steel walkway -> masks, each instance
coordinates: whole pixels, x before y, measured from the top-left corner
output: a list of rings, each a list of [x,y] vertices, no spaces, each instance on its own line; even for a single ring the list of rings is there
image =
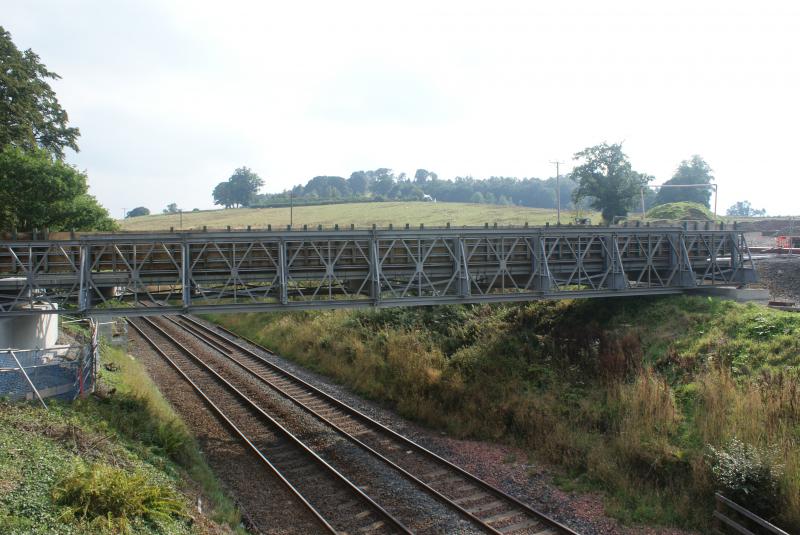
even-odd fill
[[[669,227],[520,227],[512,228],[480,228],[200,232],[88,235],[71,239],[0,241],[0,316],[57,313],[134,316],[171,313],[402,306],[678,293],[701,286],[741,284],[756,281],[755,269],[743,233],[737,230],[691,230]],[[160,309],[140,306],[139,299],[162,303]]]

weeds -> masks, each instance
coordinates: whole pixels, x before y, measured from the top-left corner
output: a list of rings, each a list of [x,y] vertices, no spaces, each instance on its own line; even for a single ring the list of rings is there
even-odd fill
[[[708,445],[720,452],[734,436],[761,449],[774,447],[783,472],[775,474],[778,525],[800,531],[800,317],[759,307],[696,297],[679,297],[545,302],[516,305],[445,307],[280,314],[251,314],[212,317],[226,326],[396,409],[406,416],[461,437],[490,438],[524,446],[541,458],[565,467],[577,486],[606,489],[608,511],[625,520],[707,529],[715,490],[722,484],[707,461]]]
[[[64,520],[74,518],[100,528],[114,532],[128,532],[131,522],[141,518],[152,523],[156,523],[185,515],[184,506],[176,493],[165,485],[153,482],[143,473],[139,471],[131,472],[102,463],[88,464],[79,461],[72,467],[71,471],[56,484],[53,491],[53,499],[64,508],[61,515]]]

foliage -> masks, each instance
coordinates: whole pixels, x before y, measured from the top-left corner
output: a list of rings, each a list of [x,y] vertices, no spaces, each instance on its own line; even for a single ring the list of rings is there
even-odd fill
[[[765,450],[733,438],[719,449],[709,446],[708,461],[711,467],[711,471],[719,488],[726,497],[740,504],[746,504],[749,509],[759,515],[770,519],[775,515],[777,505],[781,503],[780,488],[780,480],[783,475],[783,467],[775,461],[778,456],[776,451]]]
[[[48,228],[53,231],[70,230],[113,230],[116,226],[106,210],[88,192],[87,177],[72,166],[52,157],[46,150],[33,148],[28,151],[9,145],[0,152],[0,229],[8,230],[12,229],[27,230]]]
[[[303,186],[297,185],[290,191],[294,201],[338,199],[342,201],[357,201],[366,198],[385,200],[422,200],[427,195],[440,202],[468,202],[548,208],[556,208],[556,178],[551,178],[544,180],[536,178],[490,177],[484,180],[479,180],[472,177],[457,177],[452,180],[440,179],[437,173],[423,169],[417,169],[412,179],[403,173],[396,174],[387,167],[373,170],[353,172],[348,179],[336,176],[316,176]],[[267,206],[282,202],[289,203],[289,191],[281,193],[258,195],[252,206]],[[568,207],[571,203],[571,196],[576,184],[566,178],[560,181],[561,206]]]
[[[593,208],[601,211],[604,220],[610,223],[618,216],[626,216],[633,203],[640,195],[641,190],[653,177],[634,171],[627,157],[622,151],[622,144],[611,144],[603,143],[597,146],[589,147],[575,154],[574,159],[584,162],[573,169],[571,176],[579,185],[572,194],[576,203],[587,198],[591,199],[590,204]]]
[[[221,182],[214,188],[213,192],[214,204],[223,206],[226,208],[241,206],[245,207],[250,205],[254,197],[258,191],[264,184],[263,180],[255,173],[247,167],[242,167],[236,169],[231,177],[225,182]]]
[[[647,213],[647,218],[652,219],[662,219],[678,221],[711,221],[714,219],[713,215],[706,207],[701,204],[690,202],[673,202],[675,203],[662,204],[652,207]]]
[[[60,105],[47,80],[56,80],[60,78],[56,73],[49,71],[32,50],[20,51],[12,41],[10,33],[0,26],[0,151],[11,145],[28,150],[41,148],[59,159],[64,157],[64,148],[68,147],[77,151],[78,128],[68,126],[68,117],[66,112]]]
[[[792,532],[800,529],[800,373],[800,317],[762,307],[698,297],[677,297],[545,302],[510,305],[483,305],[273,314],[218,315],[212,319],[394,408],[404,415],[455,435],[503,440],[528,448],[537,458],[561,465],[565,471],[560,480],[565,486],[605,490],[607,511],[626,521],[677,525],[707,531],[717,483],[707,460],[708,445],[720,450],[733,437],[777,454],[776,464],[786,467],[776,478],[779,489],[777,524]]]
[[[150,210],[143,206],[139,206],[127,212],[126,217],[137,217],[150,215]]]
[[[739,201],[727,209],[727,216],[752,217],[762,217],[766,215],[766,209],[754,209],[749,201],[745,200],[746,201]]]
[[[177,493],[168,486],[150,481],[148,475],[140,471],[131,472],[103,463],[87,463],[80,461],[74,464],[70,472],[57,482],[52,494],[55,502],[65,507],[61,516],[66,520],[73,518],[112,530],[128,531],[131,519],[141,518],[151,522],[166,521],[171,517],[184,515],[184,505],[178,497]]]
[[[160,488],[164,497],[172,495],[182,504],[192,503],[200,491],[213,519],[240,531],[240,517],[237,509],[221,488],[187,429],[155,387],[140,362],[117,349],[102,347],[102,357],[115,371],[101,370],[100,385],[109,395],[100,400],[93,396],[70,403],[48,402],[49,411],[32,404],[0,403],[0,534],[19,535],[120,533],[124,524],[112,520],[110,527],[107,518],[92,523],[89,517],[83,520],[74,514],[75,503],[58,505],[53,495],[58,484],[81,471],[86,473],[78,486],[86,490],[85,497],[101,485],[114,486],[120,502],[132,504],[117,491],[132,479],[142,481],[144,486]],[[154,522],[128,515],[128,531],[134,534],[186,535],[197,532],[191,519],[171,515]],[[202,523],[216,533],[229,533],[225,526]],[[92,471],[101,481],[90,485]],[[138,489],[132,489],[130,500],[137,499]],[[68,468],[78,466],[73,473]]]
[[[682,161],[671,179],[665,182],[664,185],[680,185],[711,184],[714,180],[710,166],[698,155],[694,155],[691,160]],[[660,205],[679,202],[687,202],[699,204],[710,209],[711,188],[695,188],[691,187],[679,188],[667,188],[659,189],[655,201],[655,205]]]
[[[177,205],[177,203],[171,203],[167,205],[167,207],[161,212],[164,214],[175,214],[179,212],[180,210]]]

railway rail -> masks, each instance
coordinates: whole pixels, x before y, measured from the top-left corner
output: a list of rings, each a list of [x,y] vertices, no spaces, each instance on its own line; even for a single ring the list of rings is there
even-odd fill
[[[142,318],[130,323],[136,332],[190,384],[210,408],[263,463],[266,469],[280,481],[295,497],[304,514],[312,516],[322,531],[332,533],[362,533],[366,534],[389,533],[408,534],[412,533],[405,525],[301,441],[240,390],[151,319]],[[154,338],[166,340],[170,345],[166,348],[160,346]]]
[[[397,432],[317,388],[244,345],[235,334],[219,326],[212,328],[191,317],[181,315],[175,319],[165,316],[171,327],[196,340],[208,349],[208,362],[228,362],[247,376],[288,401],[326,426],[357,448],[390,467],[402,477],[474,525],[481,531],[498,535],[503,534],[519,535],[528,534],[571,534],[575,532],[503,491],[487,483]],[[272,353],[267,349],[249,340],[244,339],[259,350]]]

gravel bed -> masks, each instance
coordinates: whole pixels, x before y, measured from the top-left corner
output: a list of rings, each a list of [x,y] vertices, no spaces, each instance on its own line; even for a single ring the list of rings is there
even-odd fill
[[[563,492],[553,484],[553,476],[559,471],[555,468],[527,462],[528,455],[522,450],[489,442],[457,440],[431,430],[423,428],[401,417],[376,403],[363,399],[344,387],[285,358],[261,350],[241,339],[242,344],[316,387],[445,458],[579,533],[585,534],[684,535],[693,532],[669,528],[657,528],[634,526],[624,526],[614,519],[605,516],[602,493]],[[211,328],[216,326],[212,323],[196,317],[194,319]]]
[[[755,260],[755,265],[760,279],[760,283],[765,285],[770,291],[771,299],[781,301],[800,303],[800,256],[794,255],[782,255],[760,258]]]
[[[318,530],[317,525],[298,516],[286,515],[286,511],[297,508],[296,500],[274,476],[267,471],[264,467],[242,443],[231,435],[229,428],[212,414],[202,399],[183,378],[134,331],[130,328],[128,352],[142,362],[163,395],[188,425],[198,442],[208,463],[224,487],[228,495],[234,498],[242,512],[246,525],[253,533],[276,534],[307,534]]]
[[[235,364],[175,325],[164,320],[156,320],[159,326],[180,340],[183,345],[199,356],[319,455],[328,462],[416,533],[479,533],[471,524],[419,489],[382,462],[352,444],[327,426],[275,392],[247,373]]]

